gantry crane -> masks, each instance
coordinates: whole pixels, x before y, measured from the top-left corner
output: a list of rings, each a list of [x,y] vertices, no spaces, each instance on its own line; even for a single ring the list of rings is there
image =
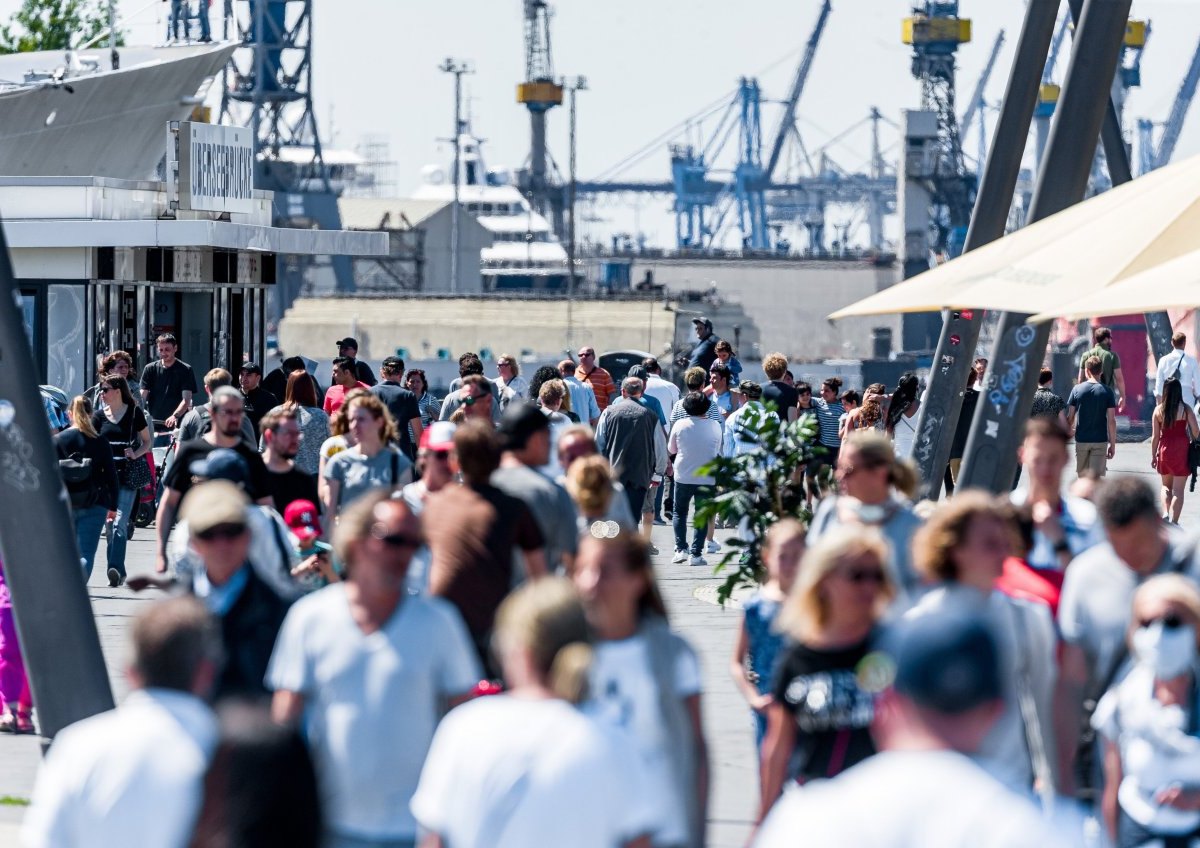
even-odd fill
[[[1145,173],[1163,166],[1171,160],[1181,132],[1189,108],[1200,83],[1200,43],[1198,43],[1191,60],[1188,70],[1181,83],[1157,145],[1153,138],[1153,122],[1147,119],[1138,120],[1140,173]]]
[[[564,87],[554,76],[551,46],[550,21],[553,12],[547,0],[523,0],[524,8],[525,80],[517,86],[517,102],[526,106],[531,120],[531,144],[528,170],[521,174],[520,187],[537,211],[552,218],[556,232],[561,232],[561,203],[553,203],[547,172],[546,113],[563,102]]]
[[[983,71],[980,76],[965,113],[962,117],[960,123],[964,135],[969,132],[977,115],[979,119],[978,129],[978,144],[977,169],[981,173],[987,156],[987,145],[989,140],[987,136],[985,92],[1005,40],[1005,30],[999,30]]]

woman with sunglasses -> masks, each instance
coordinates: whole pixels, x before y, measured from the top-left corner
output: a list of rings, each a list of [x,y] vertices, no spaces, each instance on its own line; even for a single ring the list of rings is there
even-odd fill
[[[520,376],[520,367],[515,357],[508,354],[502,354],[497,361],[498,376],[495,381],[503,388],[508,388],[519,398],[526,398],[530,385],[528,380]]]
[[[1101,806],[1103,819],[1118,848],[1147,845],[1190,846],[1200,835],[1200,727],[1198,723],[1197,632],[1200,627],[1200,590],[1193,581],[1179,574],[1165,574],[1149,578],[1135,593],[1127,641],[1133,664],[1126,676],[1101,698],[1091,720],[1104,742],[1104,786]]]
[[[1056,674],[1057,635],[1047,604],[1011,597],[995,587],[1007,560],[1017,550],[1019,533],[1012,507],[1006,501],[981,492],[965,492],[939,507],[914,539],[915,568],[928,582],[936,584],[906,616],[956,614],[986,621],[997,638],[1005,687],[1003,711],[984,740],[977,756],[989,773],[1006,785],[1024,793],[1053,792],[1053,691]]]
[[[703,845],[709,781],[707,750],[701,719],[701,674],[695,650],[669,627],[666,610],[655,579],[647,543],[638,534],[620,530],[615,537],[590,534],[580,543],[573,576],[596,640],[589,678],[589,709],[602,720],[631,734],[644,769],[651,808],[656,812],[651,841],[654,848],[698,848]]]
[[[844,530],[822,540],[803,556],[797,581],[778,614],[778,628],[791,640],[777,656],[771,702],[767,707],[767,730],[762,749],[760,823],[766,816],[789,780],[803,784],[811,780],[833,777],[876,752],[868,729],[874,716],[873,695],[860,687],[859,667],[868,652],[877,626],[896,592],[883,565],[887,555],[886,542],[877,531]]]
[[[918,593],[920,581],[911,564],[911,539],[922,522],[910,504],[918,483],[917,472],[910,463],[896,458],[891,441],[881,433],[866,431],[849,434],[838,454],[834,472],[840,494],[825,497],[817,508],[810,525],[808,539],[810,543],[818,541],[825,535],[843,527],[865,527],[878,529],[888,541],[890,550],[885,562],[902,604],[912,603]]]
[[[146,415],[136,405],[126,379],[116,374],[104,374],[98,387],[105,404],[93,415],[93,425],[99,436],[110,444],[119,483],[116,511],[105,527],[107,546],[107,575],[110,587],[116,587],[125,581],[126,574],[125,560],[130,522],[142,490],[127,485],[129,464],[145,463],[152,446],[152,439]]]

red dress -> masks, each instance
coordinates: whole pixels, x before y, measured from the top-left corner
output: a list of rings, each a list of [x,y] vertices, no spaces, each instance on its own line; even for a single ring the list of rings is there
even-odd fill
[[[1187,417],[1162,428],[1157,456],[1157,470],[1160,475],[1181,476],[1189,476],[1191,472],[1188,460],[1189,435]]]

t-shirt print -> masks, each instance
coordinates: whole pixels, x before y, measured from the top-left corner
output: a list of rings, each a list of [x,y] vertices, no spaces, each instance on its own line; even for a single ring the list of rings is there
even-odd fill
[[[784,699],[800,730],[806,733],[869,727],[874,715],[873,698],[859,688],[857,676],[853,670],[839,670],[803,674],[793,678],[787,686]]]

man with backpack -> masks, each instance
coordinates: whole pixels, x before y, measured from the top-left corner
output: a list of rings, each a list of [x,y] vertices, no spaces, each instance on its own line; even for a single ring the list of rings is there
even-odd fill
[[[203,382],[209,401],[190,410],[183,418],[177,439],[179,443],[195,440],[211,431],[213,427],[212,398],[215,391],[222,386],[232,386],[233,378],[229,371],[222,368],[214,368],[205,375]],[[257,443],[253,427],[248,415],[243,415],[241,425],[241,436],[249,447],[256,449]]]
[[[1185,350],[1186,344],[1186,334],[1177,331],[1172,337],[1173,350],[1159,360],[1157,366],[1154,392],[1156,405],[1161,405],[1166,381],[1170,379],[1179,379],[1181,386],[1183,402],[1190,408],[1195,408],[1197,398],[1200,394],[1200,368],[1195,358],[1188,356]]]

